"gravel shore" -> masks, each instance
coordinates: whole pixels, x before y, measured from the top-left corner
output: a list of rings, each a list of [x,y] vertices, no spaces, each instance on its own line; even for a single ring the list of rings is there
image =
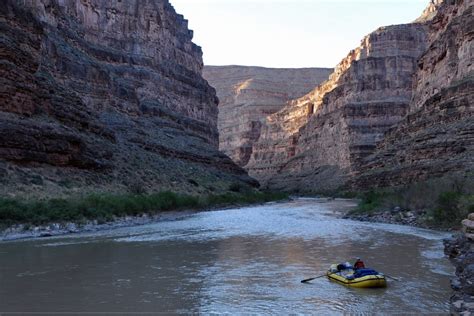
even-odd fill
[[[473,250],[474,246],[473,240],[465,236],[465,233],[460,233],[444,241],[445,245],[445,252],[456,269],[455,276],[451,281],[451,286],[454,292],[450,300],[451,306],[451,313],[454,315],[470,315],[474,314],[474,254]]]
[[[144,225],[162,221],[172,221],[196,213],[196,211],[174,211],[170,212],[165,212],[154,215],[143,214],[139,216],[128,216],[114,219],[112,222],[100,223],[96,220],[88,221],[84,223],[76,223],[72,222],[62,223],[52,223],[45,225],[34,226],[21,224],[12,226],[0,232],[0,241],[8,241],[26,239],[31,239],[66,235],[101,231],[114,229],[118,228]]]

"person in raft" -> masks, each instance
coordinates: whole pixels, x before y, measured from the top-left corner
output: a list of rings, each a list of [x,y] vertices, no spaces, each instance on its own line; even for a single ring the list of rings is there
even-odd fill
[[[360,258],[356,258],[356,262],[354,264],[354,270],[361,269],[365,268],[365,264],[364,263]]]

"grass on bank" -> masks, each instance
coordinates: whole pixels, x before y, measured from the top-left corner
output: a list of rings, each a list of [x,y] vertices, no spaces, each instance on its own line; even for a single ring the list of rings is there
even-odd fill
[[[20,223],[38,225],[56,222],[82,222],[88,220],[97,220],[101,222],[110,221],[117,217],[134,216],[146,213],[155,214],[164,211],[191,209],[196,210],[235,204],[248,204],[281,200],[289,196],[281,193],[257,192],[252,192],[216,194],[201,197],[169,192],[162,192],[154,194],[127,194],[123,195],[101,194],[95,194],[80,198],[54,199],[32,201],[8,198],[0,198],[0,225],[7,226]]]
[[[458,227],[461,221],[466,218],[468,214],[474,212],[474,179],[471,174],[467,176],[456,176],[434,179],[409,185],[402,187],[374,190],[359,194],[360,202],[358,206],[353,212],[353,214],[371,214],[376,212],[392,210],[396,207],[401,207],[399,209],[416,212],[423,215],[421,220],[430,225],[437,227]]]

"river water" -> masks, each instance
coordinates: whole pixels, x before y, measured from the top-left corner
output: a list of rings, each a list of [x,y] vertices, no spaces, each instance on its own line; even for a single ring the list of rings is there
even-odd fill
[[[0,312],[132,312],[284,314],[293,313],[318,314],[363,313],[393,314],[422,313],[447,313],[450,293],[449,279],[454,270],[443,254],[442,239],[449,236],[445,233],[394,225],[367,223],[341,219],[334,215],[355,205],[346,200],[299,199],[291,202],[266,204],[262,206],[196,213],[149,225],[66,237],[0,243]],[[299,282],[303,279],[323,274],[330,264],[353,259],[360,256],[368,266],[401,280],[389,280],[387,289],[353,289],[330,281],[324,277],[305,284]]]

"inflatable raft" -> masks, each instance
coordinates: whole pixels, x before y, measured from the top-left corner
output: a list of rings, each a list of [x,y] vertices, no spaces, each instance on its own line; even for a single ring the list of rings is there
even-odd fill
[[[372,269],[359,269],[355,270],[347,266],[342,270],[340,265],[333,264],[326,274],[329,279],[348,286],[362,288],[367,288],[386,287],[386,280],[384,275]]]

